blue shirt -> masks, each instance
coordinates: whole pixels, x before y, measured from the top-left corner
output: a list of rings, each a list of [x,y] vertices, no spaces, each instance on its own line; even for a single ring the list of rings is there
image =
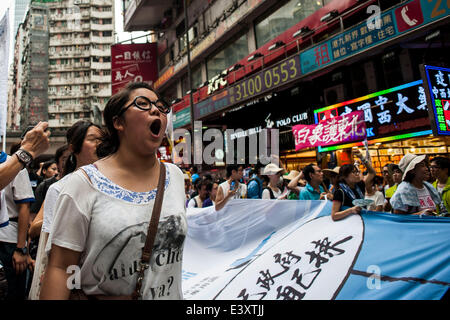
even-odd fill
[[[196,173],[192,175],[191,180],[192,178],[192,183],[195,183],[196,180],[200,178],[200,176]]]
[[[302,189],[299,195],[299,199],[302,200],[319,200],[320,198],[320,194],[324,192],[325,192],[322,186],[320,185],[319,184],[320,193],[313,189],[313,188],[308,182],[306,186],[306,187]]]
[[[262,197],[263,187],[263,183],[262,179],[255,175],[253,175],[252,178],[253,180],[248,183],[247,188],[247,198],[252,199],[261,199]]]

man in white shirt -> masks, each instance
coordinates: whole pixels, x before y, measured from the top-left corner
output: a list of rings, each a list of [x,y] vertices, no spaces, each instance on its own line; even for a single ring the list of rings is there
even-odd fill
[[[226,169],[227,171],[227,180],[219,185],[215,205],[215,210],[218,211],[222,209],[230,199],[247,198],[247,186],[239,181],[243,178],[243,165],[232,165],[228,165]]]
[[[34,197],[27,170],[23,168],[12,181],[2,191],[4,194],[4,203],[1,204],[6,206],[9,219],[7,224],[0,228],[0,259],[5,271],[5,275],[8,283],[7,300],[21,300],[25,299],[26,282],[26,273],[28,261],[27,234],[30,217],[29,204],[34,201]],[[7,158],[6,154],[2,152],[0,155],[0,163],[6,162]]]

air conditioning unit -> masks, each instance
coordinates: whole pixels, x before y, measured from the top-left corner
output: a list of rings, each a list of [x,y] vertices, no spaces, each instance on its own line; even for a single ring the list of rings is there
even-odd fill
[[[81,4],[83,2],[80,0],[74,0],[74,4],[77,5]]]
[[[339,84],[334,86],[324,89],[324,97],[325,105],[327,106],[332,105],[345,100],[345,88],[343,84]]]

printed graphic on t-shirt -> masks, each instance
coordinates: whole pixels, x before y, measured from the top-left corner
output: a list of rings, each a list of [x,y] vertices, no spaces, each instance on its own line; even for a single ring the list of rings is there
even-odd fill
[[[93,276],[98,282],[98,288],[107,292],[114,292],[119,287],[125,288],[134,287],[136,282],[136,274],[139,269],[139,264],[142,252],[147,236],[148,222],[140,224],[132,225],[124,229],[108,242],[107,242],[94,261],[93,268]],[[153,299],[167,297],[171,295],[171,289],[175,275],[174,264],[181,263],[183,243],[185,238],[185,230],[181,216],[171,215],[160,220],[153,248],[152,258],[150,262],[150,269],[146,270],[145,277],[152,277],[150,292]],[[166,278],[161,278],[164,274]]]
[[[421,209],[430,209],[435,210],[436,208],[435,204],[428,190],[424,187],[423,189],[417,189],[417,193],[419,200]]]

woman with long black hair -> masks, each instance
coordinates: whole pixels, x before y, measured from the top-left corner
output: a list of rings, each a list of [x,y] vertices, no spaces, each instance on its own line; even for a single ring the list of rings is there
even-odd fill
[[[63,177],[48,188],[44,202],[31,227],[30,230],[41,229],[39,239],[38,251],[36,256],[35,269],[29,296],[32,300],[39,299],[40,282],[47,263],[47,257],[44,250],[50,233],[53,221],[54,210],[57,200],[62,189],[66,183],[70,175],[77,169],[82,166],[95,162],[98,158],[96,151],[102,136],[102,131],[100,127],[89,121],[81,120],[72,125],[66,133],[67,142],[70,153],[65,161],[63,173]]]

